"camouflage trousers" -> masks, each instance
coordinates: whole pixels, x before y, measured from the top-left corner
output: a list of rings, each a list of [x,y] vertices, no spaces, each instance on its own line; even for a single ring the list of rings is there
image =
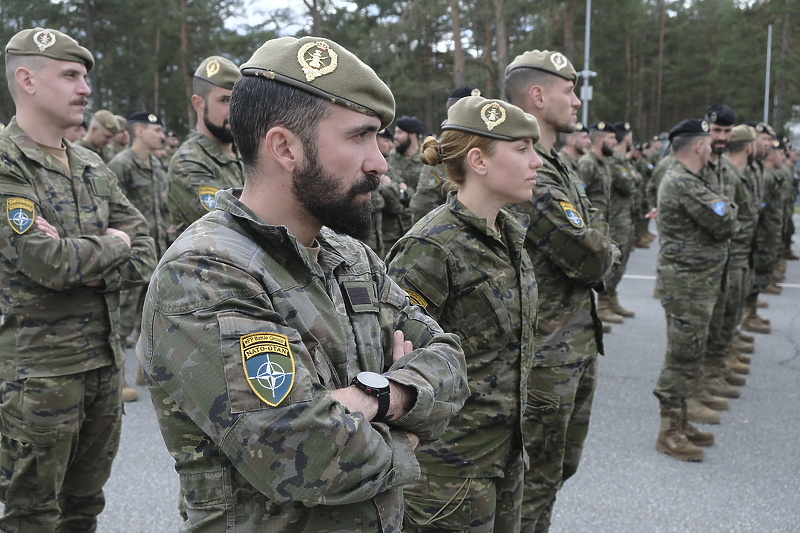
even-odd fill
[[[502,478],[459,478],[423,473],[422,478],[415,484],[404,488],[405,507],[404,532],[425,532],[516,533],[520,532],[520,518],[524,465],[521,450],[512,453]]]
[[[49,377],[32,377],[17,381],[0,381],[0,498],[5,504],[4,513],[0,520],[0,531],[33,533],[66,532],[94,532],[97,518],[105,503],[102,487],[110,476],[111,466],[119,444],[121,424],[120,372],[117,366],[107,366],[72,375]]]
[[[742,318],[745,299],[752,285],[752,276],[748,267],[744,265],[730,268],[727,273],[727,284],[724,291],[716,303],[709,328],[706,358],[724,358],[726,346],[733,340],[736,328]]]
[[[625,272],[630,255],[633,248],[634,240],[635,236],[633,222],[625,216],[620,221],[614,221],[610,226],[609,230],[611,239],[617,243],[621,254],[619,259],[620,263],[612,271],[605,283],[606,290],[609,294],[613,294],[616,290]]]
[[[667,328],[667,344],[665,358],[654,392],[660,403],[661,410],[680,409],[690,395],[690,391],[701,374],[706,351],[709,327],[717,297],[713,295],[689,294],[683,291],[679,293],[666,293],[659,286],[659,292],[666,316]]]
[[[577,470],[588,431],[592,404],[596,386],[597,358],[556,367],[536,367],[531,370],[528,380],[528,392],[526,408],[523,418],[523,436],[531,465],[525,474],[522,510],[521,532],[528,533],[549,531],[550,523],[557,492]]]

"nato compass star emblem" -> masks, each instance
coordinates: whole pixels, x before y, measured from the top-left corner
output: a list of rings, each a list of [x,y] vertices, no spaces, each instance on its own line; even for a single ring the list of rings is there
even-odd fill
[[[217,188],[206,186],[200,186],[199,189],[199,196],[201,204],[207,211],[211,211],[215,209],[216,205],[215,195],[218,190]]]
[[[567,218],[571,224],[575,227],[579,228],[583,228],[585,224],[581,216],[570,202],[560,201],[559,203],[563,210]]]
[[[24,234],[32,226],[35,219],[35,210],[34,203],[30,200],[22,198],[9,198],[7,201],[7,218],[12,229],[18,234]]]
[[[240,346],[245,374],[251,390],[263,401],[271,406],[277,406],[288,396],[293,386],[295,373],[295,363],[288,339],[285,335],[268,332],[259,332],[245,335],[240,338]]]

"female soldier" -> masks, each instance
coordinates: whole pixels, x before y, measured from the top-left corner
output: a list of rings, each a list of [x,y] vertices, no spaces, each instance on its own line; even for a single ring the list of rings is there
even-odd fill
[[[519,532],[523,474],[526,460],[521,441],[521,412],[525,405],[527,376],[532,363],[537,291],[532,264],[523,247],[528,218],[505,210],[503,206],[530,200],[537,169],[543,164],[533,148],[540,135],[536,118],[505,102],[474,96],[461,99],[450,108],[440,141],[429,136],[422,145],[422,161],[429,166],[445,163],[447,178],[458,191],[450,194],[446,203],[428,214],[394,245],[387,258],[389,273],[410,296],[411,301],[426,308],[445,330],[459,335],[465,352],[471,394],[440,440],[420,445],[415,452],[422,469],[422,481],[405,489],[406,506],[405,531],[453,530],[479,532]]]

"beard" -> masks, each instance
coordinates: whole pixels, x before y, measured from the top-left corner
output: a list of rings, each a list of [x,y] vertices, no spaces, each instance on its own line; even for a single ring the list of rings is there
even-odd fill
[[[601,146],[601,151],[604,156],[609,157],[613,155],[614,154],[613,150],[605,145]]]
[[[411,139],[410,137],[406,139],[406,141],[400,144],[395,145],[395,152],[401,155],[405,155],[411,143]]]
[[[721,155],[724,153],[727,147],[727,143],[715,143],[712,147],[712,151],[714,154]]]
[[[208,116],[208,107],[204,108],[203,120],[204,124],[208,131],[222,143],[225,144],[231,144],[233,141],[232,131],[227,127],[228,123],[228,119],[226,118],[221,126],[216,125],[209,121]]]
[[[300,203],[322,224],[337,232],[362,240],[370,236],[372,229],[372,216],[373,207],[369,198],[365,201],[358,199],[358,196],[377,190],[381,178],[375,173],[366,174],[345,192],[341,193],[340,178],[320,166],[317,150],[308,143],[304,143],[307,158],[303,167],[294,170],[292,176],[292,191]]]

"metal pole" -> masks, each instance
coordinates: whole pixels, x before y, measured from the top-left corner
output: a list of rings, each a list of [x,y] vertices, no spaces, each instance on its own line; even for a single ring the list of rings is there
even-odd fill
[[[584,92],[588,91],[589,83],[589,67],[590,45],[591,12],[591,0],[586,0],[585,34],[584,59],[584,75],[583,80]],[[585,126],[588,125],[588,106],[589,108],[588,98],[582,102],[582,122]]]
[[[765,85],[764,98],[763,121],[765,123],[769,123],[768,119],[769,107],[769,98],[770,92],[769,83],[770,85],[771,55],[772,27],[774,23],[774,20],[768,24],[768,36],[766,58],[766,68]]]

